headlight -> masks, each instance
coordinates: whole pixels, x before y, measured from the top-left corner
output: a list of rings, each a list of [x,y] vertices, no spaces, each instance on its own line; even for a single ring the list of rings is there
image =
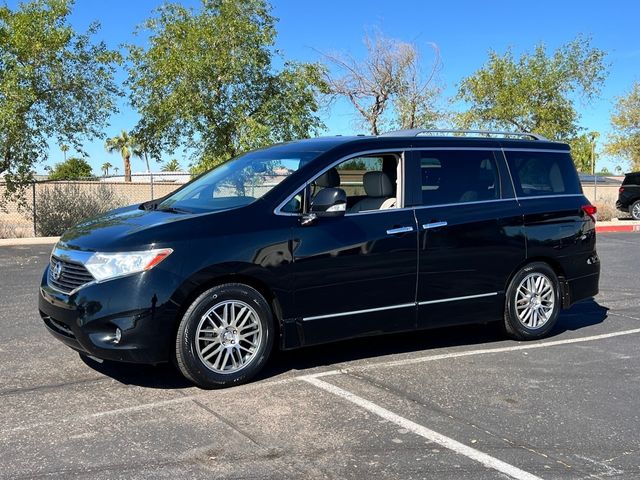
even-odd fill
[[[149,270],[164,260],[173,250],[169,248],[164,249],[157,249],[142,251],[127,252],[107,253],[97,252],[93,254],[84,265],[97,281],[101,281]]]

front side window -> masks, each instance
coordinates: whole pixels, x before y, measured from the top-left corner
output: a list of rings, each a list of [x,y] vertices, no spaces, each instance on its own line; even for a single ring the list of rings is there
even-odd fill
[[[506,151],[505,153],[516,191],[518,196],[523,197],[565,194],[581,194],[582,190],[577,172],[569,153],[536,151]]]
[[[158,205],[159,210],[174,209],[194,213],[198,213],[240,207],[251,203],[263,196],[306,163],[318,156],[319,152],[283,152],[279,150],[274,151],[267,149],[252,152],[225,163],[193,181],[185,187],[167,198]]]
[[[347,196],[347,215],[367,211],[392,209],[400,206],[398,195],[398,170],[400,159],[400,154],[391,154],[384,154],[351,158],[331,168],[313,180],[310,185],[309,194],[312,200],[322,188],[340,188],[344,190]]]
[[[444,150],[440,151],[420,151],[420,167],[422,198],[422,205],[436,205],[462,203],[500,199],[500,184],[498,170],[493,151]]]

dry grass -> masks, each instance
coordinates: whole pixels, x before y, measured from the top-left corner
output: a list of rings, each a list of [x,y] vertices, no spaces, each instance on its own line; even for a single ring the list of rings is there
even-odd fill
[[[595,205],[597,208],[597,219],[600,221],[609,221],[615,219],[617,219],[619,215],[623,215],[623,213],[617,210],[614,205],[608,202],[596,202]]]
[[[33,229],[30,225],[10,223],[2,220],[0,220],[0,238],[4,239],[7,238],[23,238],[28,237],[33,235]]]

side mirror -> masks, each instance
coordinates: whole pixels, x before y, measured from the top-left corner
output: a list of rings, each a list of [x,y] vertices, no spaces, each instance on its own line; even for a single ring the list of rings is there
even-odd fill
[[[323,188],[313,198],[311,205],[310,213],[315,215],[317,217],[336,217],[343,216],[346,212],[347,197],[345,191],[339,188]]]

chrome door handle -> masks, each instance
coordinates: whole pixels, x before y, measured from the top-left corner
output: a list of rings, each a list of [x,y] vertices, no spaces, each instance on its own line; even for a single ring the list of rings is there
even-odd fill
[[[447,226],[448,225],[447,221],[440,221],[438,222],[428,223],[423,225],[423,227],[425,230],[430,229]]]
[[[411,226],[406,226],[404,227],[399,227],[387,230],[386,233],[389,235],[393,235],[402,233],[406,233],[414,231],[414,228]]]

